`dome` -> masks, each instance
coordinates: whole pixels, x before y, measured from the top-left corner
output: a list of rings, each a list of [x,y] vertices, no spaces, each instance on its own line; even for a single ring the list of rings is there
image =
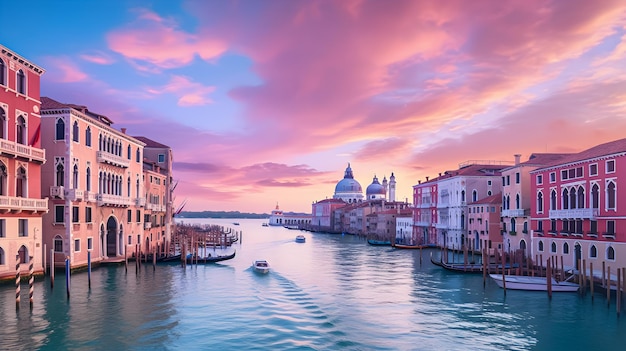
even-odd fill
[[[351,203],[355,203],[363,201],[363,191],[361,186],[359,182],[354,179],[352,170],[349,163],[345,171],[344,178],[342,179],[336,184],[335,191],[333,198],[340,199],[346,202]]]
[[[366,190],[366,195],[368,199],[370,199],[372,195],[382,195],[382,196],[386,195],[386,191],[383,185],[380,184],[377,177],[375,176],[374,176],[372,184],[369,185]]]
[[[338,182],[335,188],[335,193],[348,193],[361,192],[362,194],[362,188],[359,182],[353,179],[348,178],[344,178]]]

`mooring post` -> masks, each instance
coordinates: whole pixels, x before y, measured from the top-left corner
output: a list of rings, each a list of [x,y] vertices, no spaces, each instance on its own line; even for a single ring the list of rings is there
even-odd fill
[[[29,260],[29,303],[31,310],[33,307],[33,303],[34,283],[34,257],[30,255]]]
[[[15,278],[16,298],[16,309],[19,309],[20,305],[20,263],[21,265],[20,258],[20,254],[16,255],[16,271]]]

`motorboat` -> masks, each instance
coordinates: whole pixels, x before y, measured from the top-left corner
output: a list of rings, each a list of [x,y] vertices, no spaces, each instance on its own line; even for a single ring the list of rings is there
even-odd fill
[[[264,274],[269,273],[270,268],[269,263],[265,260],[257,260],[253,262],[253,267],[256,272]]]
[[[504,285],[508,289],[518,290],[539,291],[548,291],[548,282],[546,277],[517,276],[515,275],[506,275],[490,274],[490,276],[501,289]],[[578,290],[579,286],[578,284],[566,281],[557,281],[552,277],[551,284],[551,291],[556,292],[574,292]]]
[[[299,243],[305,243],[306,239],[304,235],[297,235],[295,239],[296,242]]]

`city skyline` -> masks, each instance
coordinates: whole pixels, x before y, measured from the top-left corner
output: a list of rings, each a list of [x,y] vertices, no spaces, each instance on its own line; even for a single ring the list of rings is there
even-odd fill
[[[286,211],[309,212],[314,201],[330,198],[349,161],[364,190],[376,175],[380,180],[394,173],[397,179],[396,200],[412,202],[412,185],[471,159],[513,162],[514,153],[525,159],[533,152],[575,152],[622,137],[626,126],[625,109],[626,4],[615,1],[576,1],[548,3],[541,1],[451,1],[446,3],[423,1],[273,1],[259,2],[183,1],[179,2],[137,1],[103,3],[30,1],[27,9],[15,2],[4,4],[0,19],[7,29],[0,32],[0,43],[45,69],[40,94],[61,102],[79,104],[113,119],[115,129],[127,128],[128,134],[145,136],[173,148],[177,206],[186,201],[185,211],[233,211],[267,213],[278,204]]]

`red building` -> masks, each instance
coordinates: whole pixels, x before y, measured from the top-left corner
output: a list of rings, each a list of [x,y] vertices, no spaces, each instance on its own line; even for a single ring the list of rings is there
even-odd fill
[[[28,272],[31,256],[36,271],[42,272],[42,215],[48,210],[47,199],[42,199],[41,188],[41,166],[45,161],[45,150],[41,149],[40,126],[40,78],[44,70],[12,51],[0,45],[0,226],[0,279],[14,275],[18,256],[22,272]]]
[[[603,262],[615,268],[626,266],[626,204],[620,204],[619,190],[626,188],[626,139],[621,139],[596,146],[584,151],[566,156],[559,160],[531,172],[533,201],[531,207],[533,238],[533,250],[535,254],[542,254],[544,258],[551,256],[562,256],[566,267],[577,267],[580,258],[592,263],[594,269],[601,268]]]

